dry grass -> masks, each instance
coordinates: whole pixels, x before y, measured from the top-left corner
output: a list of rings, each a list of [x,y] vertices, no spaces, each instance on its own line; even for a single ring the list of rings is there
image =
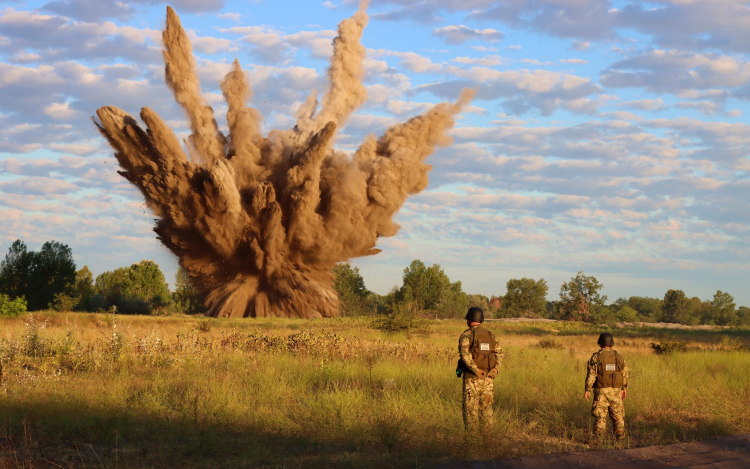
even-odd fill
[[[432,321],[413,333],[385,334],[373,328],[367,319],[305,320],[224,320],[196,318],[115,317],[95,314],[56,313],[1,320],[0,325],[0,413],[2,417],[0,467],[421,467],[449,459],[506,457],[586,448],[591,422],[588,404],[582,399],[585,360],[596,350],[595,341],[602,328],[572,324],[490,324],[508,354],[496,384],[495,432],[480,449],[464,446],[460,410],[460,382],[454,376],[457,337],[465,326],[459,321]],[[618,349],[629,362],[632,380],[626,407],[631,446],[690,440],[750,431],[750,359],[747,330],[701,331],[668,331],[636,328],[615,331]],[[667,340],[688,342],[690,351],[654,355],[651,344]]]

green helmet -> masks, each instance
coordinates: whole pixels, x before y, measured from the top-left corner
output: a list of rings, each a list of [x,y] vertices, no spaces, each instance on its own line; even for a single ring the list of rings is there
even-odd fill
[[[483,323],[484,319],[483,309],[476,307],[470,307],[466,315],[465,319],[470,322],[474,322]]]

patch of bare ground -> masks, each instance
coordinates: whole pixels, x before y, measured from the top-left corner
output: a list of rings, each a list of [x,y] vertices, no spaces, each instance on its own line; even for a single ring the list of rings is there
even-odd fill
[[[650,469],[667,468],[744,469],[750,468],[750,433],[736,435],[688,443],[652,446],[628,449],[612,449],[541,455],[498,460],[453,462],[442,465],[435,469],[546,469],[551,468],[574,469],[602,468],[613,469],[638,467]]]

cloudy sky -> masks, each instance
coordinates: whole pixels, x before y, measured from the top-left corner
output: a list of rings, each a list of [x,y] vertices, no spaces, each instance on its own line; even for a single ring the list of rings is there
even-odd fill
[[[582,270],[599,278],[611,300],[632,295],[661,297],[670,287],[707,300],[719,289],[732,293],[739,304],[750,305],[750,160],[747,153],[750,142],[750,9],[744,0],[507,0],[372,0],[365,35],[368,103],[351,119],[339,142],[343,149],[354,149],[367,133],[380,134],[390,124],[404,120],[443,100],[455,100],[463,87],[478,88],[478,96],[452,132],[456,143],[429,158],[433,167],[429,189],[409,200],[397,218],[403,230],[381,243],[382,254],[356,261],[370,289],[383,294],[400,281],[402,270],[413,258],[442,265],[453,280],[461,280],[467,292],[502,295],[508,278],[546,278],[553,299],[561,283]],[[88,118],[102,105],[116,105],[135,115],[147,104],[183,133],[186,121],[164,83],[160,38],[167,5],[159,0],[0,0],[0,249],[4,252],[19,237],[34,250],[51,238],[72,246],[79,267],[86,263],[96,274],[146,258],[158,261],[171,283],[177,263],[151,233],[152,219],[139,194],[116,173],[116,162]],[[198,58],[203,89],[220,118],[225,111],[218,85],[235,56],[250,73],[257,107],[266,115],[265,129],[288,126],[296,109],[313,87],[325,91],[325,71],[337,22],[353,13],[357,5],[348,1],[256,0],[173,0],[172,4],[190,35]]]

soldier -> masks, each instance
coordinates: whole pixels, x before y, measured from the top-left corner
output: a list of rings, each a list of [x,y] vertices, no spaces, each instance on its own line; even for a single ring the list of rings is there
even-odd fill
[[[602,333],[598,338],[599,351],[593,354],[588,363],[584,397],[588,401],[593,388],[594,394],[591,412],[595,419],[593,442],[597,443],[606,430],[606,418],[608,414],[613,424],[613,431],[616,436],[617,441],[622,441],[625,437],[624,403],[627,393],[629,371],[623,357],[619,353],[612,349],[614,342],[613,336],[609,333]]]
[[[467,311],[466,320],[469,328],[460,335],[459,342],[459,352],[460,356],[458,374],[463,374],[463,416],[466,432],[471,437],[477,437],[480,430],[486,435],[490,432],[492,427],[494,394],[493,381],[498,374],[503,356],[502,349],[496,341],[493,334],[482,326],[484,319],[483,310],[477,307],[472,307]]]

